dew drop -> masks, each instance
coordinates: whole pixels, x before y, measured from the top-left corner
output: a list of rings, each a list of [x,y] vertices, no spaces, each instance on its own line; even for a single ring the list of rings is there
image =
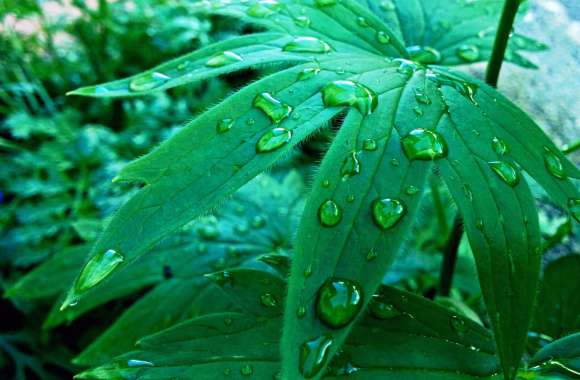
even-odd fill
[[[267,92],[264,92],[259,94],[254,98],[253,105],[257,108],[261,110],[276,124],[278,124],[288,117],[292,113],[292,108],[288,105],[283,103],[277,99]]]
[[[322,8],[320,7],[332,6],[337,4],[338,0],[316,0],[315,3],[317,7]]]
[[[265,217],[260,215],[257,215],[253,217],[251,222],[251,226],[256,229],[263,228],[266,224],[266,219]]]
[[[266,1],[262,1],[254,3],[247,11],[248,16],[258,18],[264,18],[269,16],[274,13],[279,11],[283,6],[275,0],[268,0]]]
[[[462,335],[466,333],[468,329],[468,326],[464,319],[461,318],[455,315],[450,318],[450,325],[451,327],[457,334]]]
[[[244,61],[242,57],[235,53],[230,51],[226,51],[215,54],[206,62],[206,67],[221,67],[238,62]]]
[[[265,293],[260,296],[260,301],[262,305],[268,308],[277,308],[278,306],[278,301],[275,297],[275,296],[270,293]]]
[[[299,16],[294,19],[294,22],[297,26],[307,28],[311,25],[311,20],[309,17],[305,16]]]
[[[375,151],[378,149],[378,145],[376,141],[376,140],[369,138],[370,139],[365,139],[363,142],[363,150],[368,151]]]
[[[391,37],[384,31],[378,31],[376,37],[377,37],[377,41],[382,44],[386,44],[390,43],[391,39]]]
[[[303,318],[306,314],[306,308],[303,306],[299,306],[296,312],[296,316],[299,318]]]
[[[328,188],[330,185],[330,181],[328,180],[324,180],[322,183],[322,187],[324,188]]]
[[[330,349],[333,343],[333,339],[329,336],[322,336],[303,343],[300,348],[299,371],[306,378],[313,378],[322,370],[328,361]]]
[[[227,118],[220,120],[217,124],[216,129],[218,133],[222,134],[227,132],[232,129],[235,123],[234,119],[228,118]]]
[[[324,104],[329,107],[344,106],[353,106],[364,116],[369,115],[375,110],[378,104],[378,98],[376,93],[369,88],[358,83],[350,81],[336,81],[328,84],[322,89]]]
[[[406,186],[405,193],[410,196],[417,194],[419,192],[419,188],[413,185]]]
[[[427,94],[422,90],[416,89],[415,92],[415,97],[418,102],[422,104],[428,105],[431,104],[431,100]]]
[[[429,130],[420,128],[412,131],[405,137],[401,141],[404,152],[409,160],[433,160],[445,157],[447,156],[448,150],[446,142],[443,137],[436,132]]]
[[[355,201],[356,197],[353,195],[351,194],[346,197],[346,201],[349,203],[353,203]]]
[[[460,46],[459,46],[456,51],[457,56],[464,61],[469,62],[473,62],[477,61],[480,57],[480,52],[479,48],[475,45],[471,44],[464,44]]]
[[[129,89],[134,92],[142,92],[152,90],[156,88],[160,87],[166,83],[170,78],[170,77],[164,74],[156,72],[152,72],[150,73],[142,74],[132,79],[129,84]]]
[[[556,178],[561,179],[566,179],[567,177],[563,164],[559,156],[550,149],[549,148],[545,148],[544,156],[544,160],[545,166],[549,173]]]
[[[123,263],[124,257],[115,250],[110,249],[92,256],[84,266],[75,284],[75,290],[79,293],[84,292],[100,283],[114,271],[117,267]]]
[[[410,75],[414,73],[417,69],[417,64],[411,61],[404,59],[396,59],[393,61],[399,63],[399,67],[397,68],[397,72],[401,74],[408,75]]]
[[[307,80],[319,74],[321,70],[317,67],[313,67],[309,68],[306,68],[298,74],[298,79],[302,81]]]
[[[361,167],[357,152],[352,152],[347,156],[343,162],[340,172],[344,180],[348,178],[352,177],[360,173],[360,167]]]
[[[272,152],[281,148],[285,145],[291,141],[292,135],[292,131],[285,128],[275,128],[265,133],[257,142],[256,149],[257,153],[265,153]]]
[[[387,230],[394,227],[403,218],[406,213],[406,208],[402,201],[395,199],[386,198],[384,199],[379,199],[374,201],[372,205],[372,211],[373,219],[377,226],[383,230]]]
[[[442,54],[436,49],[432,47],[428,46],[413,46],[406,48],[413,62],[417,62],[423,64],[435,64],[441,62],[442,58]]]
[[[341,328],[349,324],[358,314],[362,306],[362,289],[356,284],[349,280],[333,278],[325,282],[319,290],[316,308],[318,317],[326,326],[336,329]]]
[[[205,240],[214,240],[218,238],[220,234],[219,230],[216,226],[209,224],[205,225],[201,225],[197,230],[198,235]]]
[[[313,37],[297,37],[292,41],[287,44],[283,47],[283,50],[288,52],[305,53],[314,53],[321,54],[330,52],[332,50],[331,46],[327,43],[317,38]]]
[[[378,254],[375,248],[371,248],[373,249],[370,249],[366,256],[366,260],[370,262],[370,261],[374,261],[378,256]]]
[[[520,178],[517,169],[511,163],[503,161],[494,161],[488,163],[493,172],[504,182],[511,187],[515,187],[519,182]]]
[[[253,375],[254,371],[252,366],[250,365],[244,365],[240,370],[240,374],[244,377],[248,377]]]
[[[318,211],[318,217],[321,224],[326,227],[334,227],[339,224],[342,219],[342,211],[338,205],[332,200],[327,200],[321,205]]]
[[[304,272],[304,276],[305,278],[309,278],[312,275],[313,271],[312,264],[310,264],[305,268]]]
[[[382,296],[378,295],[374,295],[369,305],[369,309],[372,316],[378,319],[386,320],[402,315],[401,311],[397,309],[394,305],[385,301]]]
[[[358,26],[365,28],[369,27],[368,21],[363,17],[359,17],[358,16],[357,21]]]
[[[505,142],[499,138],[495,136],[492,140],[492,147],[495,153],[499,155],[499,156],[503,156],[509,153],[509,148]]]

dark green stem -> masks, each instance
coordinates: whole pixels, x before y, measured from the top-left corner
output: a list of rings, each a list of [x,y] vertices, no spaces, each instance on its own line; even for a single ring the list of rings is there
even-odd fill
[[[499,76],[505,56],[505,53],[513,26],[520,4],[520,0],[506,0],[504,6],[501,18],[499,24],[496,36],[491,58],[488,65],[486,75],[486,83],[494,87],[497,87]]]
[[[505,2],[496,37],[491,57],[487,68],[486,77],[486,83],[496,88],[505,55],[505,53],[513,26],[520,4],[520,0],[505,0]],[[439,295],[444,296],[448,296],[450,292],[457,260],[459,247],[464,230],[461,215],[458,213],[455,218],[453,227],[446,245],[443,250],[444,257],[441,270],[439,288]]]

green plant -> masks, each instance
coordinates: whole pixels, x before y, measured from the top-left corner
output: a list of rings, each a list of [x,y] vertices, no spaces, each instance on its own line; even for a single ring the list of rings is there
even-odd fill
[[[127,270],[162,239],[219,204],[247,182],[289,154],[293,148],[332,120],[339,130],[322,163],[308,199],[296,237],[284,317],[278,316],[283,296],[271,293],[285,284],[252,293],[236,287],[231,304],[251,315],[265,312],[244,297],[246,293],[277,310],[271,324],[259,326],[239,314],[193,320],[143,341],[144,351],[153,351],[151,360],[142,359],[143,352],[133,353],[109,365],[79,375],[88,378],[108,378],[136,372],[165,377],[193,375],[172,362],[202,363],[219,356],[234,357],[247,346],[228,344],[233,331],[252,331],[238,339],[268,337],[265,347],[255,347],[253,362],[240,368],[240,375],[274,376],[281,364],[283,379],[321,378],[334,356],[335,376],[359,372],[338,352],[344,347],[346,357],[380,377],[394,368],[397,378],[415,378],[418,370],[434,378],[492,377],[501,370],[505,378],[515,378],[525,347],[539,274],[540,234],[535,201],[519,166],[535,179],[561,207],[566,207],[577,220],[580,195],[571,178],[578,178],[579,171],[525,114],[490,86],[445,66],[482,61],[492,56],[489,79],[497,77],[518,3],[507,0],[497,37],[496,49],[492,49],[501,1],[435,1],[357,2],[353,0],[279,1],[245,1],[199,2],[197,11],[242,18],[269,30],[211,45],[131,78],[77,90],[71,94],[100,97],[142,95],[249,68],[278,67],[281,71],[258,80],[198,117],[153,152],[125,167],[115,181],[131,181],[146,185],[110,220],[61,307],[72,314]],[[445,182],[461,215],[477,264],[479,279],[494,337],[473,323],[424,301],[391,289],[376,289],[409,233],[428,179],[434,174]],[[414,357],[398,362],[389,342],[409,342],[411,349],[439,348],[442,367],[429,365]],[[518,50],[541,50],[544,45],[514,33],[506,57],[525,66],[532,66]],[[361,311],[370,303],[370,310],[388,319],[401,314],[404,320],[392,325],[400,335],[367,329],[368,318]],[[213,337],[209,356],[195,356],[197,342],[190,347],[192,357],[181,358],[180,339],[197,335]],[[195,375],[208,379],[231,368],[217,362]],[[454,355],[463,355],[474,367],[459,367],[452,364]],[[449,253],[457,251],[461,233],[453,233]],[[277,333],[283,327],[279,365]],[[408,326],[410,314],[422,326]],[[355,350],[364,343],[367,357]],[[391,353],[384,362],[378,359],[384,352]],[[448,342],[460,342],[461,350]]]

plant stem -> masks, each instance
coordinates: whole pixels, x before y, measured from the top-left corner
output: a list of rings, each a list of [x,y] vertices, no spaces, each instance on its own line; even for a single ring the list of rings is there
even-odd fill
[[[501,18],[499,24],[496,36],[491,58],[488,65],[486,75],[486,82],[493,87],[497,87],[499,76],[505,55],[505,53],[513,26],[520,4],[520,0],[506,0],[504,6]]]
[[[501,18],[500,20],[492,53],[487,69],[486,76],[486,83],[496,88],[505,55],[505,53],[513,26],[520,4],[520,0],[505,0]],[[459,247],[463,233],[463,224],[461,215],[458,213],[455,218],[452,230],[446,245],[443,250],[444,258],[440,274],[439,295],[444,296],[449,296],[452,285],[454,272],[455,270]]]

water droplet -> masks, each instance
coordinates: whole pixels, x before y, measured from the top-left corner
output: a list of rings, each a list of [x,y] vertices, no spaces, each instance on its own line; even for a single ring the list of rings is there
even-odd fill
[[[251,126],[255,125],[256,122],[254,118],[248,118],[246,121],[246,125]]]
[[[326,325],[336,329],[341,328],[349,324],[358,314],[362,306],[362,290],[358,285],[351,281],[343,279],[338,279],[334,278],[325,282],[318,292],[317,305],[317,314],[320,320]]]
[[[252,17],[261,18],[265,18],[278,11],[282,8],[282,4],[279,3],[275,0],[268,0],[266,1],[262,1],[254,3],[247,11],[248,16]]]
[[[170,77],[164,74],[156,72],[145,73],[134,78],[130,81],[129,88],[131,91],[138,92],[142,92],[151,90],[159,87],[165,84],[170,78]]]
[[[255,97],[254,100],[253,105],[257,108],[261,110],[276,124],[278,124],[288,117],[292,113],[292,108],[288,105],[283,103],[277,99],[267,92],[263,92]]]
[[[473,62],[477,61],[480,57],[480,52],[479,48],[475,45],[471,44],[464,44],[460,46],[457,49],[456,53],[458,57],[467,62]]]
[[[492,147],[495,153],[501,156],[503,156],[509,153],[509,148],[507,144],[502,140],[495,136],[492,140]]]
[[[307,53],[319,53],[317,54],[327,53],[332,50],[331,46],[327,43],[317,38],[313,37],[297,37],[292,41],[287,44],[283,47],[283,50],[288,52]]]
[[[352,152],[344,160],[340,171],[343,178],[344,179],[354,176],[360,173],[360,162],[358,158],[358,152]]]
[[[256,149],[257,153],[266,153],[274,151],[279,149],[291,141],[292,135],[292,131],[285,128],[275,128],[265,133],[257,142]]]
[[[546,168],[550,174],[559,179],[566,179],[567,175],[565,171],[564,166],[559,156],[550,149],[545,147],[544,157],[544,161]]]
[[[377,253],[376,249],[372,248],[373,249],[370,249],[366,256],[366,260],[368,261],[372,261],[376,259],[378,257],[378,253]]]
[[[466,198],[470,201],[473,201],[473,193],[470,185],[468,184],[464,184],[463,186],[463,190]]]
[[[300,350],[299,369],[301,374],[306,378],[313,378],[320,372],[325,365],[329,357],[329,352],[333,342],[332,338],[328,336],[322,336],[306,342],[301,345]]]
[[[302,81],[307,80],[319,74],[321,70],[317,67],[312,67],[310,68],[306,68],[302,71],[300,73],[298,77],[298,79]]]
[[[399,67],[397,68],[397,72],[401,74],[408,75],[412,75],[417,69],[417,64],[411,61],[404,59],[396,59],[393,61],[399,63]]]
[[[484,223],[482,219],[478,219],[476,222],[476,225],[475,225],[478,230],[483,231],[484,227]]]
[[[265,217],[260,215],[257,215],[253,217],[251,222],[251,226],[256,229],[263,228],[266,224],[266,219]]]
[[[110,249],[103,252],[93,255],[84,266],[75,284],[75,290],[79,293],[84,292],[100,283],[114,271],[117,267],[123,263],[124,257],[115,250]]]
[[[203,225],[197,228],[197,232],[200,237],[206,240],[214,240],[218,238],[220,234],[220,233],[219,229],[214,225],[208,224],[207,225]]]
[[[378,104],[378,98],[375,92],[369,88],[360,84],[350,81],[337,81],[329,83],[322,89],[324,104],[329,107],[344,106],[354,106],[362,115],[370,115],[376,108]]]
[[[127,361],[127,366],[130,367],[153,367],[154,365],[152,362],[148,361],[133,359]]]
[[[429,46],[412,46],[407,48],[408,53],[413,61],[424,64],[434,64],[438,63],[442,60],[442,56],[440,52],[434,48]]]
[[[363,150],[368,151],[375,151],[378,149],[378,145],[376,141],[376,140],[369,138],[370,139],[365,139],[363,142]]]
[[[376,37],[377,35],[377,41],[382,44],[387,44],[391,41],[391,37],[384,31],[378,31]]]
[[[322,225],[326,227],[333,227],[339,224],[342,219],[342,211],[338,205],[332,200],[327,200],[319,207],[318,214],[319,220]]]
[[[235,53],[230,51],[226,51],[215,54],[206,62],[206,67],[221,67],[238,62],[244,61],[242,57]]]
[[[571,214],[573,216],[576,221],[580,223],[580,199],[569,199],[568,202],[568,207]]]
[[[275,296],[270,293],[265,293],[260,296],[260,301],[263,306],[270,308],[277,308],[278,306],[278,301],[275,297]]]
[[[374,295],[369,305],[369,309],[372,316],[378,319],[386,320],[402,315],[402,312],[393,305],[385,301],[382,296],[378,295]]]
[[[406,186],[405,193],[410,196],[417,194],[419,192],[419,188],[413,185]]]
[[[357,19],[357,23],[359,26],[364,28],[369,27],[368,21],[363,17],[358,17]]]
[[[297,317],[299,318],[303,318],[306,314],[306,308],[303,306],[299,306],[296,312]]]
[[[311,19],[309,17],[305,16],[299,16],[294,19],[294,22],[297,26],[306,28],[310,27],[311,23]]]
[[[244,365],[240,370],[240,374],[245,377],[252,376],[254,372],[253,367],[250,365]]]
[[[418,102],[422,104],[428,105],[431,104],[431,100],[429,97],[423,90],[415,89],[415,97]]]
[[[493,172],[504,182],[511,187],[515,187],[519,182],[520,178],[517,169],[511,163],[503,161],[494,161],[488,163]]]
[[[412,131],[405,137],[401,141],[404,152],[409,160],[433,160],[445,157],[447,156],[448,150],[446,142],[443,137],[436,132],[429,130],[420,128]]]
[[[322,183],[322,187],[324,188],[328,188],[330,185],[330,181],[328,180],[324,180]]]
[[[450,318],[450,325],[451,327],[457,334],[462,335],[466,333],[468,329],[468,326],[464,319],[461,318],[455,315]]]
[[[308,264],[304,271],[304,277],[307,278],[311,276],[313,272],[312,264]]]
[[[354,195],[351,194],[346,197],[346,201],[349,203],[353,203],[355,200],[356,199]]]
[[[396,167],[400,166],[400,161],[395,158],[391,159],[390,162],[391,166]]]
[[[438,87],[445,86],[451,87],[455,89],[458,93],[467,98],[472,104],[476,105],[478,104],[475,98],[478,88],[477,84],[468,82],[461,78],[448,73],[434,72],[430,70],[426,73],[426,78],[435,83]]]
[[[319,7],[332,6],[337,4],[338,0],[316,0],[316,6]]]
[[[377,226],[383,230],[387,230],[395,226],[403,217],[406,213],[406,208],[402,201],[395,199],[386,198],[384,199],[375,200],[372,205],[372,212],[373,218]]]
[[[218,122],[217,126],[216,127],[217,132],[221,134],[228,132],[233,127],[235,123],[234,119],[229,118],[225,118]]]
[[[383,10],[388,11],[394,11],[396,8],[395,4],[391,1],[393,0],[383,0],[380,5]]]

